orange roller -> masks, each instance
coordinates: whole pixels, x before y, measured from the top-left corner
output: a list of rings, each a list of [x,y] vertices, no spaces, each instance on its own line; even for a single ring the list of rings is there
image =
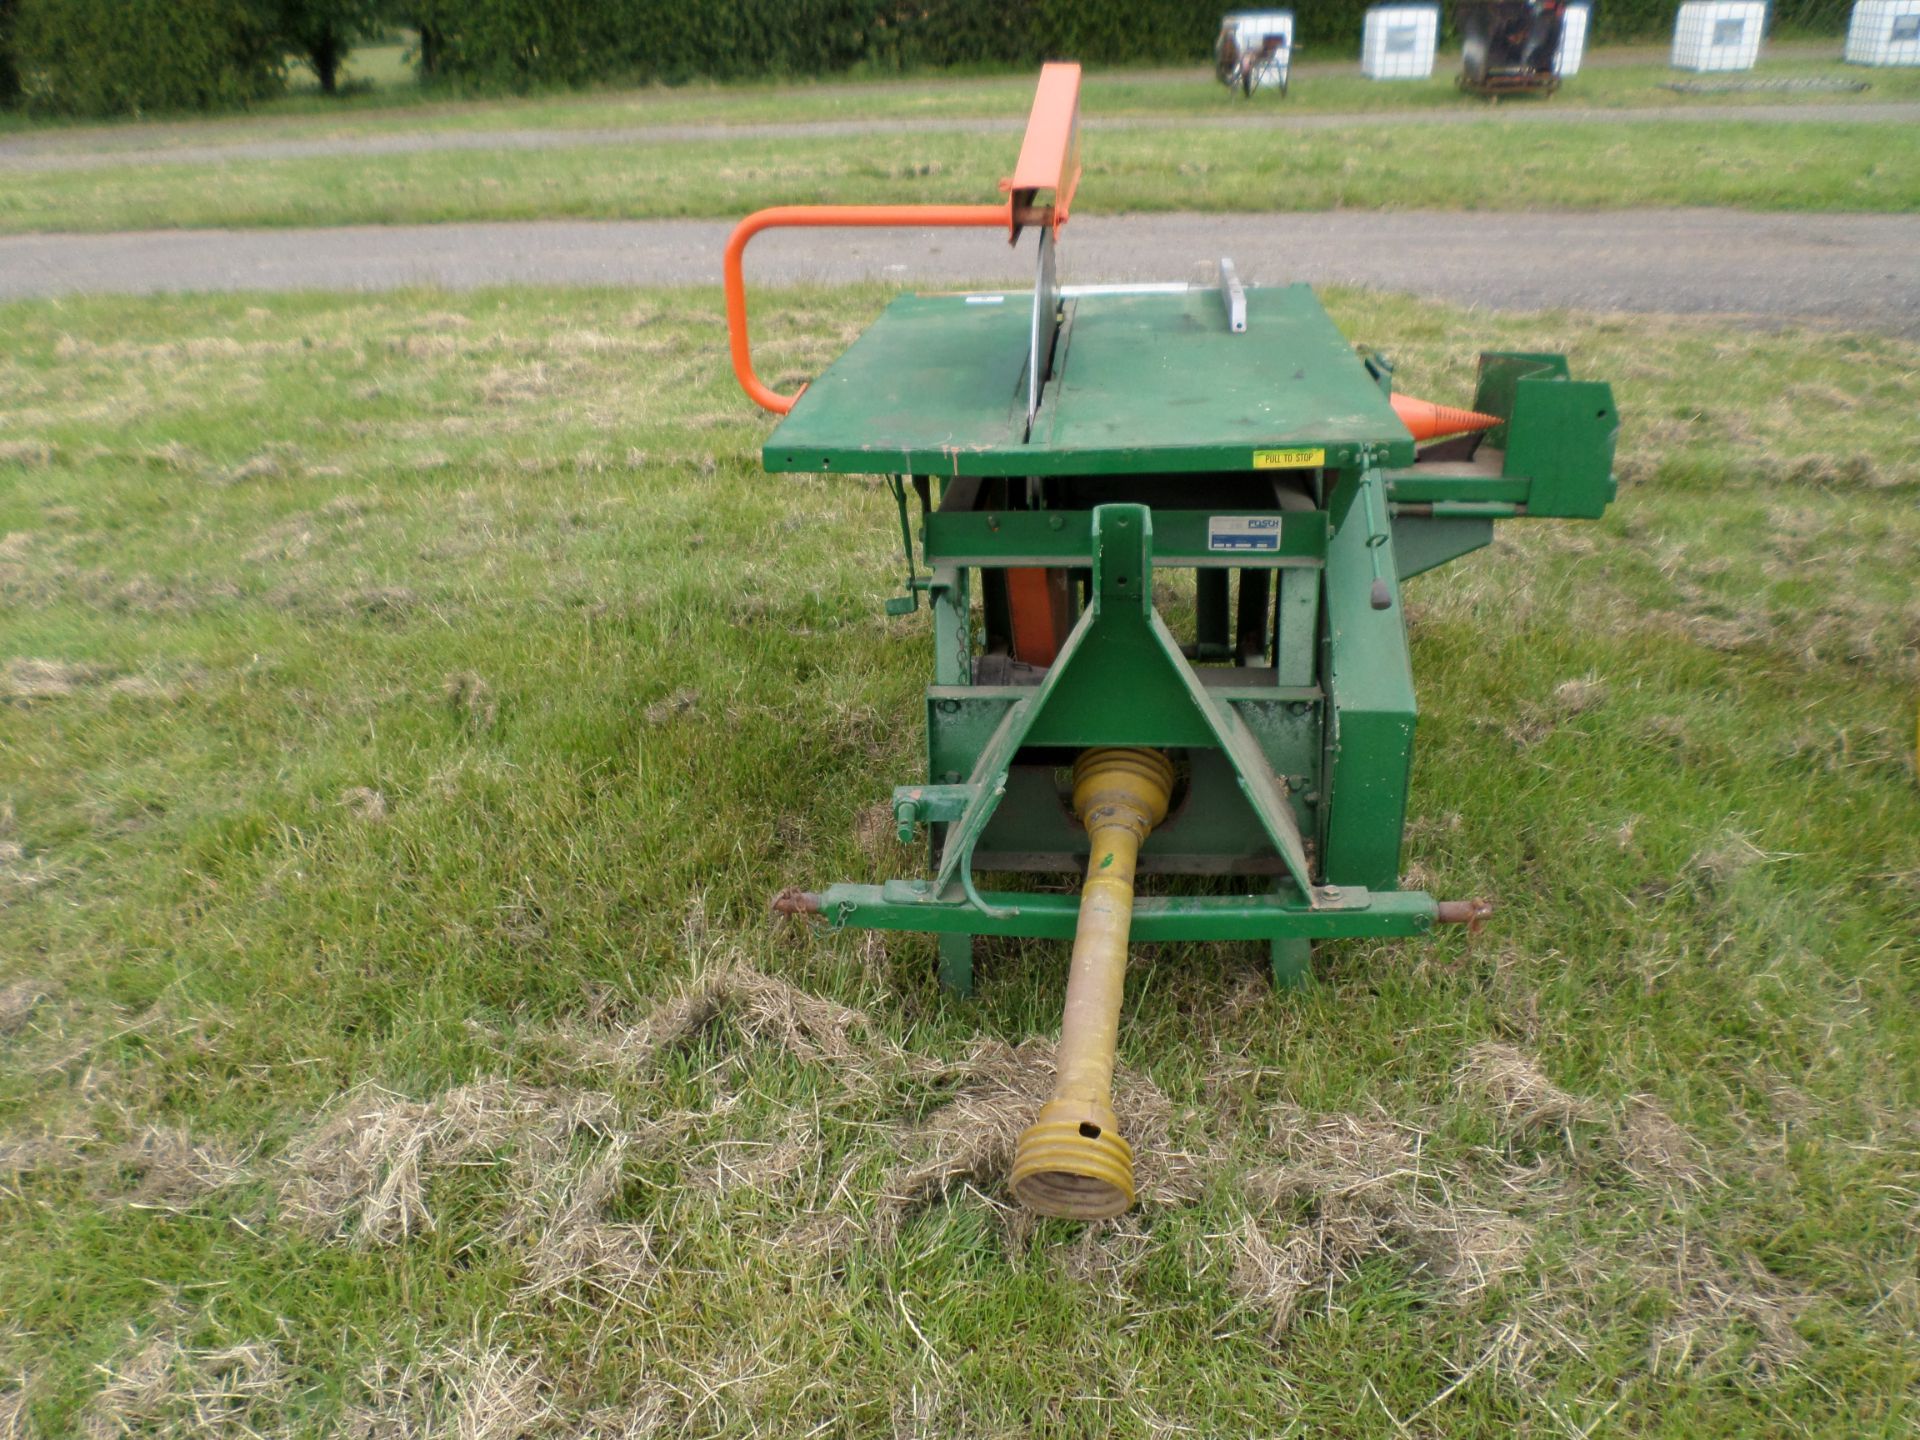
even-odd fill
[[[1416,441],[1426,441],[1490,428],[1503,423],[1501,418],[1465,409],[1440,405],[1395,392],[1389,397],[1392,408]]]
[[[1043,667],[1052,665],[1072,626],[1070,572],[1063,568],[1009,567],[1005,572],[1014,655],[1018,661]]]

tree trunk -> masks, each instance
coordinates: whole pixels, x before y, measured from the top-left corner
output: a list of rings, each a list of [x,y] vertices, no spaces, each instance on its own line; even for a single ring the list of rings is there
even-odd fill
[[[15,5],[14,0],[0,0],[0,106],[9,106],[18,98],[20,90],[18,71],[12,48],[12,33]]]
[[[442,50],[441,37],[436,26],[422,22],[418,31],[419,69],[422,79],[433,79],[437,73]]]
[[[345,48],[338,33],[328,30],[314,40],[309,49],[309,58],[317,76],[322,93],[329,96],[337,94],[338,71],[344,56]]]

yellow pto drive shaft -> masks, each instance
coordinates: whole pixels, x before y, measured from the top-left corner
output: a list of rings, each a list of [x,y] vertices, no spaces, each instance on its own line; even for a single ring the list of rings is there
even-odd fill
[[[1085,751],[1074,766],[1073,805],[1092,842],[1073,949],[1053,1095],[1019,1141],[1012,1172],[1012,1187],[1019,1202],[1044,1215],[1087,1220],[1117,1216],[1130,1208],[1134,1199],[1131,1146],[1120,1134],[1110,1099],[1133,906],[1136,859],[1145,836],[1166,817],[1173,781],[1173,765],[1158,751],[1136,748],[1101,748]]]

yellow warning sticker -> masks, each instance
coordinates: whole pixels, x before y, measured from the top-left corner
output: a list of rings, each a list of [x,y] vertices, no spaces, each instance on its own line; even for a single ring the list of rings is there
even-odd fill
[[[1272,469],[1312,468],[1325,465],[1325,450],[1320,448],[1265,450],[1254,451],[1252,457],[1252,468],[1259,470]]]

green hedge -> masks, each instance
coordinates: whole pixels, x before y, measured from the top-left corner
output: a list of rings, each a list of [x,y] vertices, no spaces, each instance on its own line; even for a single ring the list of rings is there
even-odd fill
[[[416,27],[421,73],[476,88],[521,90],[611,80],[680,80],[969,66],[1027,66],[1049,58],[1075,58],[1094,65],[1192,63],[1209,55],[1225,0],[326,0],[0,0],[0,101],[70,115],[229,107],[279,92],[285,84],[284,48],[315,49],[307,22],[323,12],[343,46],[381,15]],[[1339,59],[1357,54],[1366,0],[1297,0],[1298,40],[1310,55]],[[1677,0],[1596,0],[1592,29],[1596,40],[1665,39],[1671,32]],[[1834,33],[1843,28],[1852,0],[1775,0],[1774,29],[1790,33]]]
[[[808,74],[845,70],[868,59],[876,46],[876,17],[885,7],[871,0],[579,0],[432,0],[422,18],[433,30],[434,72],[481,85],[520,88],[618,77],[679,79],[700,76],[727,78],[763,73]]]
[[[897,68],[1030,63],[1046,57],[1072,57],[1095,65],[1197,60],[1209,53],[1221,11],[1219,0],[1108,0],[917,0],[486,0],[423,0],[421,18],[434,29],[434,71],[477,84],[523,87],[611,78],[664,79],[829,73],[859,66]]]
[[[1098,65],[1196,62],[1209,56],[1225,0],[414,0],[432,31],[433,73],[483,87],[524,88],[611,79],[668,80],[833,73],[855,67],[904,69],[961,65],[1027,65],[1051,58],[1071,58]],[[1366,0],[1301,0],[1295,6],[1299,42],[1309,53],[1333,58],[1357,55]],[[1670,35],[1678,0],[1597,0],[1592,25],[1597,40],[1664,39]],[[1776,29],[1835,32],[1843,28],[1852,0],[1776,0]]]
[[[280,91],[285,79],[281,50],[268,14],[246,0],[15,0],[13,43],[21,97],[31,109],[60,114],[111,115],[157,110],[206,109],[238,105]]]
[[[1670,41],[1680,0],[1595,0],[1592,19],[1593,36],[1603,42],[1646,41]],[[1784,36],[1837,35],[1845,32],[1854,0],[1770,0],[1769,33]]]

